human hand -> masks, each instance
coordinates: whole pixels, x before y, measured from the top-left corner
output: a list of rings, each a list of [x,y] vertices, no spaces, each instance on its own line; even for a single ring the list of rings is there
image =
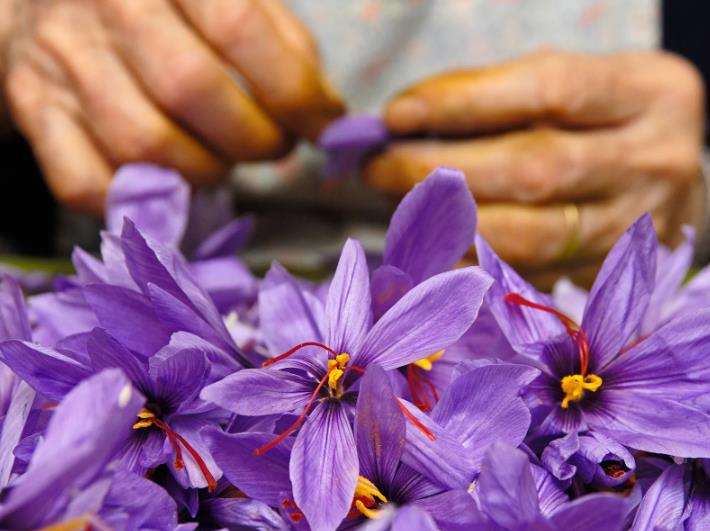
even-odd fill
[[[555,52],[541,52],[490,68],[446,73],[425,80],[409,88],[388,103],[383,117],[393,134],[429,136],[395,142],[366,166],[365,175],[371,185],[388,193],[401,195],[439,164],[463,169],[479,206],[479,230],[504,259],[531,269],[548,270],[560,266],[561,258],[574,235],[564,212],[573,202],[579,211],[578,243],[573,262],[587,271],[606,254],[621,233],[644,211],[652,212],[659,235],[668,242],[679,235],[680,223],[701,221],[704,196],[698,176],[703,132],[703,84],[693,67],[679,58],[665,53],[627,53],[605,56],[577,55]]]
[[[12,4],[12,24],[6,40],[7,60],[4,87],[13,119],[32,145],[50,188],[60,201],[81,209],[100,212],[110,178],[117,165],[133,161],[147,161],[175,168],[195,184],[210,183],[223,176],[232,162],[270,159],[286,154],[295,138],[315,139],[323,126],[343,112],[342,101],[323,74],[311,36],[291,13],[276,0],[28,0],[0,0],[0,14]]]

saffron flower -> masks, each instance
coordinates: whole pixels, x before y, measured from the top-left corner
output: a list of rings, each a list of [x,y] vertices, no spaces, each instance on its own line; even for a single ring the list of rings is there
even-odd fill
[[[656,274],[656,235],[649,215],[644,215],[624,234],[607,256],[588,297],[580,325],[553,307],[550,297],[539,293],[496,256],[481,237],[476,240],[481,265],[497,280],[489,293],[490,307],[507,338],[519,354],[519,360],[540,368],[543,372],[529,387],[527,398],[533,410],[534,427],[529,436],[533,441],[573,432],[596,431],[630,448],[685,457],[710,457],[710,418],[702,399],[710,382],[710,369],[704,354],[710,344],[710,314],[707,310],[678,315],[646,337],[634,342],[652,296]]]
[[[370,365],[378,364],[385,369],[396,369],[447,347],[458,339],[473,323],[491,280],[477,268],[465,268],[434,276],[415,287],[404,296],[373,325],[369,276],[362,247],[356,241],[347,240],[329,290],[321,321],[323,342],[316,337],[267,362],[267,368],[242,370],[204,388],[202,398],[240,415],[271,415],[300,411],[299,417],[286,431],[258,451],[263,454],[299,427],[290,460],[290,478],[293,485],[294,500],[314,529],[331,529],[348,514],[357,482],[358,464],[354,438],[349,417],[357,396],[357,381]],[[302,346],[312,346],[319,342],[323,353],[316,356],[294,358],[291,354]],[[310,312],[308,323],[316,323],[320,320]]]

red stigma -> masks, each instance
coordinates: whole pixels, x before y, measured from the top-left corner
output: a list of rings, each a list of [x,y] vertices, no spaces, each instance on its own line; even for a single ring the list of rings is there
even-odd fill
[[[263,364],[263,367],[268,367],[282,360],[287,358],[298,351],[304,348],[309,347],[317,347],[321,348],[334,356],[337,356],[337,354],[334,350],[323,344],[318,342],[305,342],[297,345],[280,355],[265,361]]]
[[[564,327],[568,335],[574,340],[578,347],[580,362],[580,371],[583,376],[587,373],[589,358],[589,349],[587,337],[585,333],[575,321],[563,313],[555,309],[529,300],[517,293],[511,292],[504,295],[503,299],[507,302],[521,306],[527,307],[551,314],[558,318]]]
[[[292,501],[288,499],[284,499],[281,504],[282,507],[292,522],[297,524],[301,521],[303,517],[303,513],[299,509],[297,505]]]
[[[174,465],[177,470],[183,470],[184,468],[181,445],[183,446],[196,462],[208,485],[208,492],[213,492],[217,486],[217,482],[209,470],[206,464],[199,454],[181,435],[174,431],[164,422],[156,418],[150,418],[152,424],[164,431],[168,439],[175,451],[175,458]]]
[[[436,440],[436,435],[426,427],[413,415],[399,399],[396,399],[399,407],[402,412],[406,418],[408,420],[424,434],[428,438],[432,441]]]
[[[423,371],[414,364],[408,364],[406,370],[408,386],[414,403],[419,409],[425,412],[429,412],[433,410],[433,406],[439,399],[438,394],[432,382],[425,376]],[[429,394],[427,394],[427,390],[424,385],[428,387]],[[430,402],[430,395],[432,400]]]

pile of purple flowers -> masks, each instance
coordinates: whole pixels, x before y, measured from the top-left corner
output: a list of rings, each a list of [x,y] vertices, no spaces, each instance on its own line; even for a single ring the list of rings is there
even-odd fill
[[[0,285],[0,529],[256,529],[529,530],[700,529],[710,527],[710,273],[704,270],[684,284],[692,256],[693,236],[673,252],[659,245],[650,217],[645,214],[623,235],[607,257],[590,292],[561,282],[552,296],[537,291],[501,260],[476,232],[476,206],[459,171],[440,168],[405,196],[390,222],[383,258],[374,263],[355,239],[346,241],[332,279],[318,284],[295,278],[276,262],[260,280],[235,256],[252,229],[250,219],[225,220],[215,202],[191,198],[186,184],[172,171],[137,164],[120,170],[110,192],[100,259],[78,249],[72,257],[77,275],[56,280],[53,291],[24,299],[16,280],[6,276]],[[480,267],[456,267],[474,245]],[[193,202],[201,203],[200,223],[188,223]]]

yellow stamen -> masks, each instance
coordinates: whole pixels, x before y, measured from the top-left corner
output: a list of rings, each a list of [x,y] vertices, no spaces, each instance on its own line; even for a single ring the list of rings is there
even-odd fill
[[[595,392],[599,389],[603,382],[599,376],[592,374],[584,376],[580,374],[564,376],[561,381],[561,389],[566,394],[561,404],[562,409],[567,409],[570,401],[578,401],[582,399],[585,390]]]
[[[38,531],[82,531],[88,528],[90,525],[86,517],[81,516],[74,518],[55,524],[44,527]]]
[[[430,371],[433,366],[433,362],[437,360],[442,357],[445,351],[441,350],[429,356],[412,363],[415,365],[426,371]]]
[[[331,389],[336,390],[338,383],[344,373],[344,369],[351,357],[346,353],[342,353],[336,356],[335,360],[328,360],[328,369],[330,372],[328,378],[328,384]]]
[[[153,425],[153,422],[149,419],[155,418],[155,414],[151,411],[146,408],[142,408],[136,416],[141,420],[133,424],[133,429],[138,429],[145,428],[149,427]]]
[[[387,499],[371,481],[362,476],[358,476],[358,481],[356,487],[354,496],[356,509],[362,514],[368,518],[372,519],[381,517],[382,510],[372,509],[378,502],[387,503]]]

